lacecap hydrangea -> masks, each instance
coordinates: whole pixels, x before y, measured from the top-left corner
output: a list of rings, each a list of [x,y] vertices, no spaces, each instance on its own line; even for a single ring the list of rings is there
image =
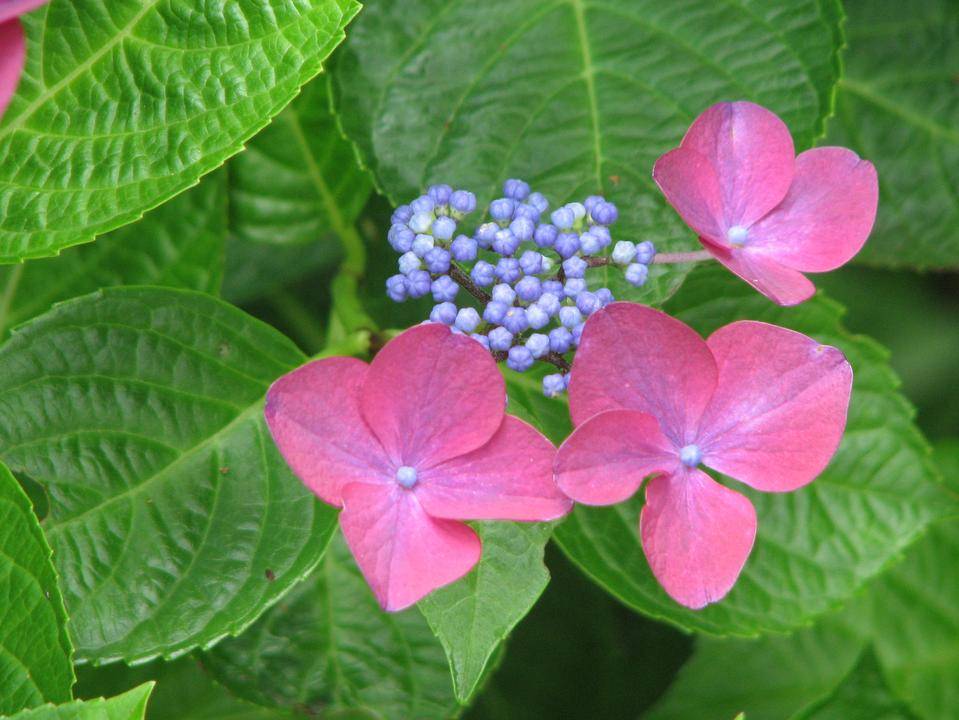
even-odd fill
[[[543,377],[543,393],[551,397],[562,393],[569,385],[570,354],[578,345],[586,318],[616,299],[608,287],[589,287],[587,269],[608,264],[622,267],[627,282],[638,287],[644,284],[656,250],[651,242],[614,241],[611,229],[618,218],[617,206],[596,194],[551,210],[548,200],[522,180],[510,179],[503,184],[503,196],[491,201],[483,218],[471,224],[468,219],[478,206],[474,193],[443,184],[431,186],[425,194],[393,211],[388,237],[390,245],[399,255],[398,272],[386,281],[387,296],[398,302],[431,294],[435,303],[426,322],[442,323],[473,338],[514,371],[526,372],[538,361],[551,364],[559,371]]]

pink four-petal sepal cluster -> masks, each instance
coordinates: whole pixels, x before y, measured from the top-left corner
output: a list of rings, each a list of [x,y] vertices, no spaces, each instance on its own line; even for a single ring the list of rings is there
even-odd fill
[[[631,303],[613,303],[587,320],[572,371],[568,400],[575,430],[558,451],[555,464],[556,483],[575,501],[592,505],[610,505],[630,498],[650,475],[640,522],[641,543],[654,575],[669,595],[685,606],[697,609],[722,598],[734,585],[753,546],[757,522],[754,507],[745,496],[716,482],[700,468],[702,464],[764,492],[786,492],[808,484],[824,469],[837,449],[845,426],[853,372],[841,352],[794,331],[759,322],[741,321],[720,328],[705,341],[691,328],[662,312]]]
[[[25,63],[25,41],[22,27],[18,17],[46,3],[48,0],[1,0],[0,5],[0,116],[2,116],[18,84]]]
[[[323,501],[341,508],[340,526],[360,569],[383,608],[393,612],[409,606],[433,590],[465,575],[480,560],[481,540],[463,520],[551,521],[566,514],[573,503],[557,489],[551,471],[556,449],[539,431],[505,412],[505,383],[491,355],[473,340],[439,324],[415,326],[390,341],[369,364],[348,357],[316,360],[278,379],[268,391],[265,414],[273,438],[293,472]]]
[[[818,147],[795,156],[794,144],[787,127],[773,112],[750,102],[723,102],[708,108],[691,125],[679,147],[658,158],[652,175],[672,206],[699,237],[705,249],[729,269],[780,305],[793,305],[808,299],[816,289],[802,273],[831,271],[847,262],[862,248],[873,226],[878,202],[878,183],[875,167],[850,150],[839,147]]]

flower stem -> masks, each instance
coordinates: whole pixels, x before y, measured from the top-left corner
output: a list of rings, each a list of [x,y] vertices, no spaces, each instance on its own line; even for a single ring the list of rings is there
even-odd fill
[[[653,258],[652,263],[657,264],[666,264],[693,263],[705,261],[712,259],[712,255],[706,250],[697,251],[682,253],[657,253]]]

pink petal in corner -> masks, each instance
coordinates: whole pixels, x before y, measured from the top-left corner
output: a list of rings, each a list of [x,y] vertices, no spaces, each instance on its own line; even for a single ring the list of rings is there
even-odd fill
[[[4,113],[18,85],[25,61],[25,43],[22,27],[17,19],[13,19],[0,23],[0,117]]]

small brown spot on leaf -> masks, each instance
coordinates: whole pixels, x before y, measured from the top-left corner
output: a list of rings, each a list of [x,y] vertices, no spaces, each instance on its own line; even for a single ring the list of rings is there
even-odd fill
[[[220,474],[225,475],[229,473],[230,469],[229,467],[225,466],[220,468],[219,469]]]
[[[272,582],[274,581],[276,577],[274,572],[270,569],[266,569],[265,572],[265,576],[268,581]]]
[[[609,179],[614,185],[619,185],[619,184],[621,180],[621,176],[617,175],[611,175],[610,174]]]

